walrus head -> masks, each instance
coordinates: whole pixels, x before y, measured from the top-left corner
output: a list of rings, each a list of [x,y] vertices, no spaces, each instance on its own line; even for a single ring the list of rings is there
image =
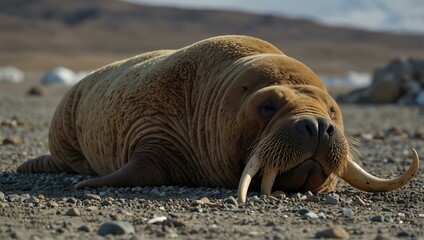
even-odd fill
[[[390,180],[376,178],[368,173],[355,163],[354,151],[344,134],[342,115],[338,105],[328,93],[323,84],[313,72],[301,63],[284,55],[276,54],[264,54],[246,59],[243,64],[245,70],[237,76],[236,83],[242,87],[244,94],[240,95],[233,91],[231,96],[241,99],[243,103],[240,108],[238,116],[239,121],[237,125],[254,126],[258,131],[253,131],[251,126],[248,132],[254,136],[244,136],[243,139],[254,139],[239,183],[238,194],[238,200],[243,204],[246,200],[246,196],[252,177],[258,173],[262,176],[261,185],[261,193],[267,195],[271,194],[272,189],[288,191],[310,191],[317,192],[334,190],[339,176],[354,187],[366,191],[390,191],[401,187],[410,181],[417,171],[419,162],[417,154],[413,149],[413,163],[407,172],[398,178]]]

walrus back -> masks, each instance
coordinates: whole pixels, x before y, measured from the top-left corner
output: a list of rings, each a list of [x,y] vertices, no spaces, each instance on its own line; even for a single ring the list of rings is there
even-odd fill
[[[117,122],[123,123],[125,116],[117,112],[127,109],[122,107],[125,101],[125,90],[118,93],[120,89],[129,89],[133,91],[140,87],[130,85],[144,84],[142,74],[146,74],[150,66],[155,64],[162,57],[174,51],[162,50],[139,55],[126,60],[115,62],[97,70],[89,75],[74,86],[67,92],[58,105],[51,122],[49,133],[49,148],[51,155],[42,156],[25,162],[17,168],[19,172],[42,172],[57,173],[64,172],[86,174],[98,174],[103,175],[114,171],[124,164],[127,159],[117,162],[122,153],[118,145],[123,143],[117,141],[116,134],[126,127]],[[134,75],[132,79],[127,81],[128,75]],[[113,97],[117,93],[120,100]],[[114,119],[117,114],[121,116]],[[148,90],[143,94],[149,94]],[[139,113],[144,109],[138,109]]]

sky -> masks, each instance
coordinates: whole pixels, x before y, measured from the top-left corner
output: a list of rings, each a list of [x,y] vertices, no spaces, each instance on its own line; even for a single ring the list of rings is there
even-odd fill
[[[232,10],[281,16],[296,18],[310,19],[330,26],[345,26],[376,31],[384,31],[402,33],[411,33],[424,35],[424,0],[215,0],[211,1],[193,0],[127,0],[125,1],[153,5],[170,6],[183,8]]]

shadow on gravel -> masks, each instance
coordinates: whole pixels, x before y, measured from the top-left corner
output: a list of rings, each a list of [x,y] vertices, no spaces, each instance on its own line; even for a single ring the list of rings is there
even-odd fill
[[[230,196],[236,196],[237,192],[235,189],[211,188],[203,187],[193,188],[182,186],[138,187],[115,188],[111,187],[104,187],[95,189],[87,188],[83,190],[74,190],[75,184],[92,177],[90,176],[75,175],[63,173],[62,174],[32,173],[0,172],[0,191],[7,195],[17,194],[20,195],[25,193],[36,196],[41,194],[48,198],[55,198],[74,197],[82,200],[86,198],[86,194],[89,193],[100,195],[103,199],[107,197],[128,199],[141,198],[147,200],[163,200],[188,199],[192,200],[207,197],[212,200]],[[252,192],[248,195],[255,194],[259,194]]]

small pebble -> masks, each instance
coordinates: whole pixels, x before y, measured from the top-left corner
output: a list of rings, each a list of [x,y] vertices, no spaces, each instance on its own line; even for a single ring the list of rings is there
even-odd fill
[[[305,214],[309,212],[309,210],[307,209],[300,209],[297,213],[303,216]]]
[[[65,215],[70,216],[79,216],[81,215],[80,211],[76,208],[70,208],[65,214]]]
[[[304,216],[306,218],[315,219],[319,218],[319,216],[313,212],[307,212],[309,213],[305,213]]]
[[[377,216],[373,216],[371,219],[372,222],[384,222],[385,217],[381,215],[375,215]]]
[[[336,205],[339,203],[340,198],[338,194],[328,194],[326,197],[325,203],[329,204]]]
[[[305,201],[308,202],[319,202],[320,200],[320,198],[315,196],[310,195],[306,195],[306,197]]]
[[[98,207],[96,206],[89,206],[88,208],[87,206],[87,211],[97,211],[98,209]]]
[[[72,197],[68,199],[67,202],[73,204],[77,203],[79,201],[75,198]]]
[[[320,231],[315,234],[315,238],[329,238],[342,239],[346,239],[350,237],[349,233],[343,228],[339,226],[335,226],[322,231]]]
[[[285,199],[286,197],[286,193],[285,195],[284,191],[276,191],[272,193],[271,196],[273,196],[279,199]]]
[[[353,218],[354,214],[353,210],[352,210],[349,208],[342,208],[341,212],[343,217],[349,218]]]
[[[98,195],[94,194],[85,194],[86,199],[92,200],[96,200],[100,201],[101,199],[102,198]]]
[[[112,204],[113,203],[107,200],[103,200],[100,204],[102,205],[100,206],[111,206]]]
[[[92,232],[93,230],[91,226],[87,225],[82,225],[84,226],[80,226],[78,229],[78,231],[87,232]]]
[[[160,223],[166,220],[168,218],[165,216],[157,216],[159,217],[155,217],[153,218],[148,220],[147,223],[150,224]]]
[[[38,96],[42,96],[46,95],[46,88],[42,86],[33,86],[28,90],[28,94],[31,95]]]
[[[207,197],[203,197],[203,198],[196,200],[192,201],[192,205],[196,206],[199,205],[210,203],[210,201]]]
[[[397,233],[397,237],[401,237],[399,238],[406,237],[414,237],[414,234],[411,233],[406,231],[401,231]]]
[[[0,202],[0,208],[5,208],[9,207],[9,204],[4,202]]]
[[[33,196],[32,196],[25,201],[28,203],[39,203],[39,199]]]
[[[7,144],[15,145],[19,145],[23,143],[23,140],[19,138],[14,136],[15,137],[9,137],[4,139],[3,141],[3,145],[9,145]]]
[[[236,206],[237,209],[238,207],[238,203],[236,199],[232,196],[228,197],[225,201],[225,203],[228,203]]]
[[[114,235],[133,234],[135,233],[134,227],[130,223],[121,221],[110,221],[112,222],[105,223],[101,225],[97,232],[98,235],[104,236],[110,234]]]
[[[48,201],[46,205],[49,207],[53,207],[52,208],[60,206],[59,205],[59,204],[52,200]]]

